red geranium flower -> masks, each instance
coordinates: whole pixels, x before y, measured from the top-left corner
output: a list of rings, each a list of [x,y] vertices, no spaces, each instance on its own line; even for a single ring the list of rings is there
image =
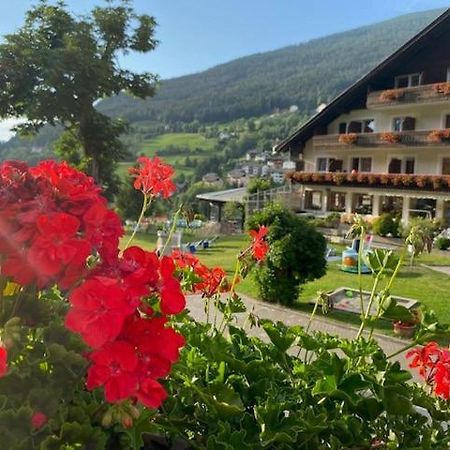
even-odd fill
[[[258,230],[250,230],[249,233],[252,238],[252,255],[256,260],[261,261],[265,259],[266,255],[269,250],[269,244],[264,240],[269,231],[268,227],[264,226],[260,226]]]
[[[106,345],[90,354],[90,358],[94,364],[88,369],[87,388],[91,390],[104,385],[105,393],[105,397],[108,402],[117,402],[134,395],[138,386],[138,378],[137,374],[138,360],[133,347],[129,343],[122,341],[115,341]]]
[[[8,369],[7,362],[7,351],[5,347],[1,346],[0,347],[0,377],[2,377],[6,375]]]
[[[175,268],[174,262],[171,258],[164,256],[161,260],[161,268],[160,268],[162,280],[160,291],[161,297],[161,311],[165,314],[178,314],[185,308],[186,302],[185,297],[181,290],[181,286],[179,280],[174,276]]]
[[[158,408],[167,397],[167,394],[163,387],[158,382],[151,378],[146,378],[140,385],[139,389],[137,393],[137,399],[143,403],[146,406],[150,408]]]
[[[450,364],[447,362],[439,361],[436,365],[436,369],[434,377],[434,392],[445,399],[449,399],[450,395]]]
[[[36,411],[38,412],[34,412],[31,418],[31,424],[33,429],[39,429],[43,427],[47,422],[48,421],[48,417],[42,412],[40,411]]]
[[[75,332],[80,333],[87,344],[94,348],[100,347],[106,343],[115,339],[120,333],[125,319],[135,311],[137,305],[130,302],[128,297],[118,284],[117,280],[104,277],[97,277],[87,281],[72,292],[69,299],[72,306],[66,317],[65,323],[67,328]]]
[[[433,368],[439,359],[441,355],[441,350],[436,342],[430,342],[421,348],[416,348],[410,351],[406,355],[406,359],[413,358],[409,365],[410,368],[417,368],[419,371],[419,373],[422,377],[427,378],[427,373],[429,369]]]
[[[135,178],[134,187],[142,192],[146,195],[155,196],[160,194],[165,198],[170,197],[175,192],[176,187],[171,178],[174,173],[174,169],[170,166],[163,163],[157,156],[152,159],[145,157],[141,157],[137,160],[140,165],[140,168],[130,168],[129,171]]]

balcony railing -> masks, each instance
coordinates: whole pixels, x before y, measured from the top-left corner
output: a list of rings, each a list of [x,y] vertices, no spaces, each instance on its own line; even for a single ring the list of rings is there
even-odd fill
[[[450,146],[450,131],[446,129],[442,130],[408,131],[398,132],[360,133],[322,135],[314,136],[312,141],[314,149],[344,149],[346,148],[351,149],[357,147],[385,147],[412,146]]]
[[[437,83],[435,84],[431,84],[407,88],[399,88],[380,91],[375,91],[368,94],[366,106],[368,108],[377,108],[394,106],[408,104],[446,102],[450,102],[450,83]]]
[[[436,191],[443,192],[450,192],[450,175],[431,175],[409,174],[392,174],[370,173],[316,172],[294,172],[289,175],[291,182],[309,185],[312,184],[320,185],[347,186],[356,186],[376,188],[383,188],[394,189]]]

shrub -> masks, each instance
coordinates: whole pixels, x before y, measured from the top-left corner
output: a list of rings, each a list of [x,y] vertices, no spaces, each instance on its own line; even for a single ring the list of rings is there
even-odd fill
[[[248,229],[255,229],[260,225],[267,225],[270,230],[268,238],[271,248],[265,264],[256,266],[254,272],[260,295],[263,300],[288,304],[292,304],[298,296],[300,286],[307,281],[311,281],[324,275],[326,264],[325,258],[326,246],[326,240],[315,228],[311,223],[299,218],[281,206],[276,204],[268,207],[263,210],[252,215],[249,219],[247,225]]]
[[[400,232],[399,228],[400,226],[400,221],[398,217],[392,214],[383,214],[376,218],[373,223],[373,232],[378,235],[383,236],[391,235],[395,237],[399,236]]]
[[[435,241],[435,247],[439,249],[440,250],[447,250],[449,247],[450,249],[450,238],[445,237],[443,236],[439,236]]]

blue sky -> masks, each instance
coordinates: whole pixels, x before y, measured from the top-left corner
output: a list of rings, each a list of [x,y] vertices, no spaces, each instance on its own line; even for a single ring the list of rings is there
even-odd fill
[[[156,51],[146,55],[130,55],[124,61],[124,65],[132,69],[153,71],[166,78],[200,71],[217,64],[250,54],[274,49],[383,20],[411,12],[449,6],[448,1],[438,0],[338,0],[154,0],[135,0],[134,4],[137,11],[154,15],[159,23],[157,38],[162,42]],[[26,10],[37,1],[29,0],[0,0],[0,36],[13,31],[21,25]],[[65,0],[70,8],[78,13],[87,13],[93,5],[102,5],[102,0]]]
[[[134,0],[133,4],[137,12],[154,15],[158,22],[157,37],[161,43],[155,51],[145,55],[130,54],[122,60],[122,66],[133,70],[153,72],[167,78],[198,72],[218,64],[249,54],[271,50],[388,19],[402,14],[450,6],[447,0],[296,0]],[[0,0],[0,36],[14,32],[23,22],[25,12],[38,0]],[[100,0],[65,0],[69,8],[78,14],[86,14],[95,5],[105,4]],[[0,140],[8,139],[12,122],[0,122]]]

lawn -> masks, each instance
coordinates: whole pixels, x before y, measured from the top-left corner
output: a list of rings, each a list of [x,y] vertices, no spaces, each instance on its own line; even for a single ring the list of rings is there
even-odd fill
[[[157,155],[167,163],[174,167],[177,175],[182,173],[186,175],[192,175],[194,167],[187,167],[185,164],[187,156],[191,161],[195,160],[198,163],[211,156],[212,152],[217,141],[212,138],[207,138],[197,133],[167,133],[158,136],[152,139],[146,140],[141,143],[137,151],[138,154],[144,154],[150,157]],[[128,169],[133,164],[130,162],[120,162],[118,168],[117,173],[123,180],[128,173]],[[171,147],[177,147],[182,151],[178,154],[166,154],[166,150]]]
[[[209,151],[213,149],[216,142],[216,140],[212,138],[207,138],[197,133],[166,133],[149,140],[144,141],[139,150],[150,156],[151,156],[157,153],[162,155],[167,147],[172,146],[184,148],[188,148],[192,150],[199,148]]]
[[[450,257],[431,254],[420,257],[413,268],[406,264],[400,273],[392,289],[393,294],[416,299],[436,312],[443,322],[450,322],[450,277],[446,275],[431,270],[420,265],[422,263],[429,264],[433,262],[440,265],[450,265]],[[237,235],[235,236],[221,236],[214,244],[212,248],[197,251],[197,255],[202,262],[209,266],[222,266],[231,277],[234,272],[236,257],[248,244],[249,240],[246,235]],[[316,297],[317,291],[330,291],[342,286],[353,288],[359,288],[358,276],[341,271],[339,262],[332,262],[328,266],[326,275],[319,279],[308,283],[303,286],[298,303],[294,304],[294,308],[309,309],[307,304]],[[257,298],[257,288],[250,275],[239,284],[238,292]],[[135,244],[151,249],[155,248],[156,236],[152,235],[138,234]],[[357,316],[344,313],[334,312],[332,317],[336,319],[355,323],[359,320]],[[363,275],[363,290],[369,290],[372,285],[372,275]],[[183,241],[187,242],[193,240],[193,236],[185,233]]]

